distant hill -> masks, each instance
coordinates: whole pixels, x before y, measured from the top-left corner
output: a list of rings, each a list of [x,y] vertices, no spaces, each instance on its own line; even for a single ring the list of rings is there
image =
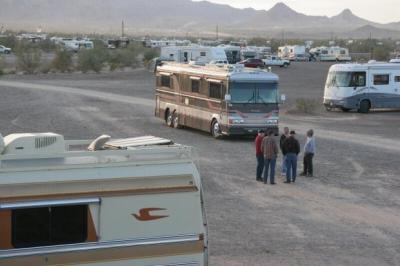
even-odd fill
[[[34,30],[40,26],[46,31],[101,33],[110,33],[119,34],[121,21],[125,20],[126,32],[130,34],[140,34],[189,35],[196,36],[203,34],[215,34],[216,25],[218,25],[221,34],[232,35],[242,34],[246,36],[264,34],[271,36],[279,36],[283,30],[289,36],[324,37],[328,34],[342,35],[368,25],[372,25],[377,37],[382,30],[382,36],[392,33],[397,36],[396,28],[400,29],[400,23],[381,24],[363,19],[355,15],[348,9],[333,17],[319,16],[309,16],[295,11],[283,3],[279,3],[266,12],[249,8],[245,9],[239,9],[224,5],[216,4],[205,1],[195,2],[187,0],[36,0],[0,0],[0,24],[8,28],[20,30]]]
[[[373,38],[400,38],[400,31],[398,31],[387,29],[378,28],[370,25],[367,25],[345,33],[344,36],[346,37],[358,39],[356,38],[369,38],[370,34]]]

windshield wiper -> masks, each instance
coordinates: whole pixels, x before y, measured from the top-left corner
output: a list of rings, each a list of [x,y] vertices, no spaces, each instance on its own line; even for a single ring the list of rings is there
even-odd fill
[[[246,102],[249,103],[252,101],[253,101],[254,97],[255,99],[255,94],[253,91],[253,94],[251,98]]]

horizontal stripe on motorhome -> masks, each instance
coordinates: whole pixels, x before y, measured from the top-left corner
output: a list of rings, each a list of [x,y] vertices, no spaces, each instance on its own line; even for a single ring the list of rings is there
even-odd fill
[[[190,76],[190,79],[193,80],[199,80],[202,78],[200,77],[194,76]]]
[[[224,81],[215,79],[208,78],[206,79],[208,82],[215,83],[221,83]]]
[[[164,72],[159,72],[160,75],[167,76],[172,76],[173,74],[174,73]]]
[[[20,209],[33,208],[46,207],[67,206],[75,205],[90,204],[94,204],[94,203],[98,204],[101,202],[100,198],[77,198],[79,199],[75,199],[53,200],[42,200],[25,202],[5,203],[0,203],[0,210],[13,209]]]
[[[78,197],[88,197],[92,196],[99,197],[114,197],[129,196],[140,195],[155,194],[178,193],[195,192],[199,189],[195,186],[183,186],[181,187],[174,187],[143,189],[121,190],[110,191],[106,191],[102,190],[98,191],[78,192],[62,193],[54,191],[54,193],[42,194],[34,194],[6,196],[0,196],[1,204],[10,204],[16,201],[29,200],[45,200],[49,199],[53,200],[62,199],[66,199]]]
[[[201,100],[214,102],[217,103],[221,103],[221,100],[213,99],[202,97],[197,96],[193,95],[185,94],[173,91],[168,91],[160,89],[156,89],[156,91],[165,93],[177,95],[179,96],[193,98]]]
[[[0,251],[0,265],[14,266],[19,265],[41,265],[45,262],[46,265],[54,265],[77,264],[112,261],[167,256],[174,256],[186,254],[202,254],[204,251],[204,242],[199,235],[192,234],[192,235],[171,236],[156,238],[121,240],[93,243],[84,243],[44,247],[15,249]]]

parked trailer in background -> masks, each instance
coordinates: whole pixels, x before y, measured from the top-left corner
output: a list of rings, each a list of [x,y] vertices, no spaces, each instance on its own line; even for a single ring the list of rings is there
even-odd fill
[[[222,68],[214,66],[203,67],[184,64],[166,63],[156,69],[156,104],[155,115],[163,119],[167,125],[176,128],[183,126],[199,129],[210,133],[216,138],[226,135],[255,135],[258,130],[271,130],[278,135],[279,115],[278,75],[262,70],[245,68],[237,65]]]
[[[351,61],[351,56],[349,55],[349,51],[347,48],[337,47],[339,46],[330,47],[320,46],[322,47],[317,47],[310,49],[310,53],[315,60],[320,61]]]
[[[338,107],[344,111],[355,109],[363,113],[367,113],[370,109],[381,108],[400,108],[400,64],[392,63],[385,63],[373,62],[366,64],[337,64],[330,67],[325,87],[323,103],[328,111]]]
[[[292,46],[282,46],[278,48],[278,56],[284,59],[290,60],[293,61],[308,61],[308,59],[306,56],[306,50],[305,46],[301,45],[294,45]]]
[[[161,48],[160,60],[165,61],[174,61],[180,63],[188,63],[194,61],[202,64],[206,64],[212,61],[227,61],[226,53],[224,49],[220,47],[196,46],[168,46]]]
[[[102,136],[90,144],[90,141],[65,141],[62,135],[51,133],[13,134],[1,139],[0,164],[0,265],[15,266],[19,265],[50,266],[68,265],[85,266],[132,266],[180,265],[201,266],[207,265],[207,226],[202,199],[202,188],[199,174],[192,160],[190,148],[173,143],[169,140],[149,136],[129,139],[110,140],[108,136]],[[77,149],[83,145],[86,149]]]

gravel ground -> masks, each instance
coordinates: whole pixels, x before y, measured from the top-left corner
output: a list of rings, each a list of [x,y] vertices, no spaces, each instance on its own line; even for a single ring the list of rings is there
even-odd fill
[[[205,133],[189,129],[178,130],[169,128],[153,116],[154,111],[151,105],[154,93],[154,81],[152,73],[139,69],[135,71],[97,74],[60,74],[29,76],[7,76],[0,81],[0,132],[4,135],[14,132],[37,132],[52,131],[62,133],[68,138],[94,138],[104,133],[117,137],[125,137],[151,134],[172,139],[180,143],[194,146],[196,150],[196,161],[203,179],[209,225],[210,251],[210,265],[305,265],[349,265],[353,266],[400,265],[400,211],[399,159],[400,145],[398,141],[400,130],[399,112],[375,112],[365,115],[356,113],[326,112],[320,107],[315,115],[288,114],[283,111],[281,115],[282,125],[287,125],[296,130],[300,141],[304,143],[304,134],[309,127],[315,129],[318,150],[315,159],[315,178],[299,178],[294,185],[283,184],[283,178],[279,177],[277,186],[263,185],[255,181],[255,159],[252,139],[238,138],[215,140]],[[297,98],[312,98],[322,103],[323,87],[329,63],[295,63],[287,69],[273,69],[280,77],[281,92],[287,95],[288,101],[284,108],[288,110]]]

